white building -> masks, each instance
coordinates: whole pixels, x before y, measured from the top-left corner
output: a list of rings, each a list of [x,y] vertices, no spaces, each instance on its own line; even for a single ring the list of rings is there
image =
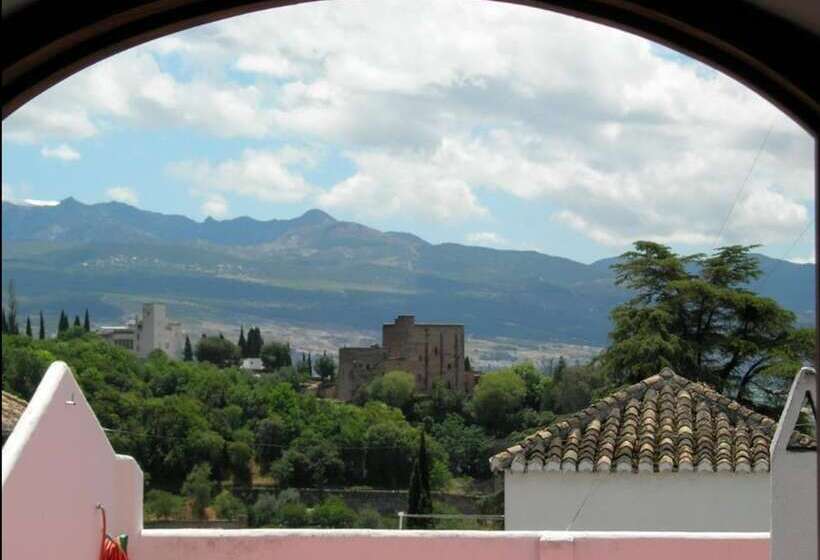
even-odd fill
[[[97,329],[97,333],[111,343],[134,352],[141,357],[146,357],[153,351],[158,349],[162,350],[169,356],[173,358],[181,358],[184,352],[185,334],[182,329],[181,323],[167,320],[166,305],[159,303],[144,303],[142,315],[122,326],[104,326]]]
[[[506,530],[531,530],[757,532],[770,530],[770,447],[777,425],[773,420],[744,407],[704,385],[687,380],[666,369],[659,374],[624,389],[526,438],[523,442],[491,458],[492,471],[504,473]],[[797,435],[792,438],[794,447],[816,448],[815,439]]]

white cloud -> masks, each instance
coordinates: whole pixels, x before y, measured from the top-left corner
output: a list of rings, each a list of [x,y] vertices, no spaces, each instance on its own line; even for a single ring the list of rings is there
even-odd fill
[[[202,160],[198,161],[188,160],[173,163],[168,166],[168,170],[171,175],[192,185],[195,190],[202,192],[217,191],[228,192],[268,202],[300,202],[315,190],[297,171],[301,167],[312,165],[313,161],[310,153],[289,148],[285,148],[277,151],[245,150],[239,159],[229,159],[215,164]]]
[[[111,200],[135,206],[137,205],[139,200],[136,192],[131,188],[120,186],[112,187],[106,190],[106,196]]]
[[[13,187],[9,184],[4,181],[3,180],[2,185],[1,197],[2,201],[11,202],[15,202],[15,196]]]
[[[222,195],[216,194],[209,194],[200,207],[202,213],[207,216],[218,218],[226,216],[229,210],[227,201]]]
[[[58,146],[51,148],[53,147],[44,146],[41,150],[41,155],[46,158],[50,158],[59,159],[63,161],[75,161],[80,159],[81,157],[80,153],[67,144],[63,143]]]
[[[291,6],[230,19],[156,41],[103,62],[63,82],[3,122],[4,136],[21,143],[86,138],[120,126],[182,127],[221,137],[285,140],[340,148],[355,167],[351,176],[320,192],[303,179],[299,162],[280,152],[252,150],[222,162],[181,161],[169,168],[192,185],[198,196],[232,193],[272,202],[315,200],[328,209],[342,208],[360,217],[402,215],[435,222],[487,220],[492,210],[487,193],[506,195],[549,208],[544,217],[562,223],[599,244],[619,247],[641,237],[685,246],[737,241],[769,243],[793,239],[805,225],[813,198],[813,143],[806,133],[751,90],[698,63],[666,58],[645,39],[559,14],[501,3],[472,0],[451,1],[350,0]],[[741,185],[770,126],[771,134],[742,193]],[[720,241],[716,236],[737,196],[738,201]]]
[[[509,246],[509,242],[506,238],[498,233],[486,231],[484,232],[474,232],[466,235],[466,240],[469,244],[490,247],[496,248]]]
[[[28,206],[43,207],[51,207],[58,206],[61,202],[54,200],[48,200],[32,199],[28,198],[23,200],[23,204]]]

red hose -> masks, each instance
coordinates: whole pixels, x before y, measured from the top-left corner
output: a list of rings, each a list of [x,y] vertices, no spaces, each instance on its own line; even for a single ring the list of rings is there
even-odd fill
[[[102,513],[102,535],[99,560],[128,560],[128,557],[125,551],[121,548],[119,544],[106,533],[107,527],[105,510],[100,504],[98,507]]]

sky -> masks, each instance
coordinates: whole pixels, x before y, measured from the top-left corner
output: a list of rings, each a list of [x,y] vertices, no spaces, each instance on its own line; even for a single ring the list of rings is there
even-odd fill
[[[333,0],[257,12],[164,37],[109,58],[61,82],[4,120],[2,130],[2,199],[11,201],[76,199],[88,203],[116,200],[145,209],[195,218],[292,218],[312,208],[383,230],[411,232],[435,243],[453,242],[507,249],[534,250],[588,262],[622,253],[637,239],[657,240],[687,254],[733,243],[761,244],[761,253],[798,262],[814,262],[813,139],[779,110],[745,86],[699,62],[637,36],[567,16],[526,7],[476,0]]]

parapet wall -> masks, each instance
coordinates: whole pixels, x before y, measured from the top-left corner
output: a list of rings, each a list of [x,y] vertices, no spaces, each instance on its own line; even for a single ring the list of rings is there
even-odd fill
[[[67,365],[61,361],[51,365],[2,450],[2,557],[10,559],[37,559],[84,560],[98,558],[101,533],[101,516],[95,505],[102,504],[107,510],[108,532],[115,535],[125,531],[132,539],[142,531],[143,483],[142,472],[133,458],[115,454],[106,436]]]

